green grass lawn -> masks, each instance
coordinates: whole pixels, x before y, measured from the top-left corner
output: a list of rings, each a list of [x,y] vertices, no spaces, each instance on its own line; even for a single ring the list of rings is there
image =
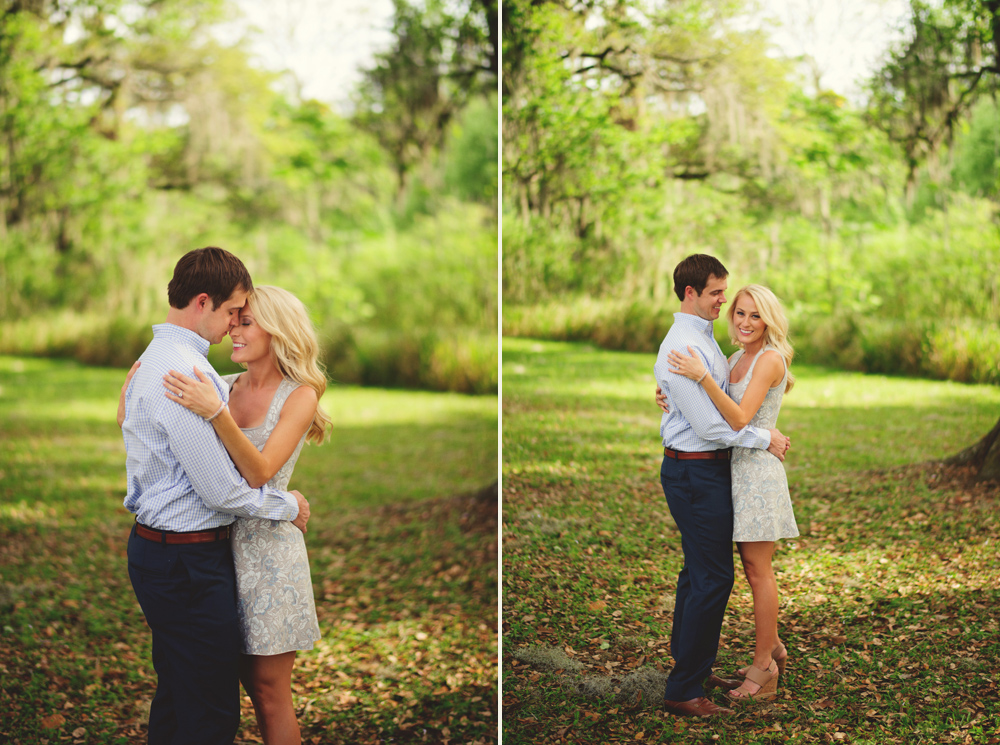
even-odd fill
[[[1000,495],[996,485],[965,488],[948,482],[940,468],[920,464],[952,454],[989,432],[1000,414],[1000,388],[856,374],[796,365],[797,386],[786,396],[778,427],[793,439],[785,464],[801,537],[780,543],[775,562],[782,604],[779,624],[790,655],[789,672],[774,703],[744,706],[733,720],[706,722],[672,718],[657,709],[670,659],[669,635],[676,576],[682,564],[680,541],[659,485],[659,412],[654,403],[653,355],[600,351],[588,345],[505,338],[503,345],[503,743],[721,742],[996,743],[1000,720],[998,608],[1000,604]],[[748,663],[752,655],[753,625],[750,590],[738,569],[716,668],[725,672]]]
[[[497,738],[497,509],[495,497],[476,493],[497,479],[497,397],[331,387],[322,402],[335,420],[330,442],[304,448],[291,484],[310,499],[312,514],[307,541],[323,638],[312,652],[300,654],[294,679],[295,698],[305,743],[495,742]],[[125,370],[90,368],[63,361],[0,357],[0,742],[145,743],[145,717],[155,686],[148,632],[127,578],[125,544],[133,517],[123,509],[125,449],[113,416]],[[239,743],[260,742],[247,698]]]

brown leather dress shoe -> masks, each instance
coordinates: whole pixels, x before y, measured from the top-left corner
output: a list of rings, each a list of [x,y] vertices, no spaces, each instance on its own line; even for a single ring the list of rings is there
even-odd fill
[[[705,697],[701,697],[682,702],[663,700],[663,710],[675,716],[692,717],[734,716],[736,712],[727,708],[718,706]]]
[[[712,673],[705,681],[704,686],[706,689],[719,688],[725,690],[733,690],[739,687],[743,683],[740,680],[728,679],[720,677]]]

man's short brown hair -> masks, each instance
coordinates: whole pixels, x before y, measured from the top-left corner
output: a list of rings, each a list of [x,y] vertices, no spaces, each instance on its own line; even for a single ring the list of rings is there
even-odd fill
[[[253,289],[252,281],[249,273],[242,261],[226,250],[216,247],[206,247],[188,252],[176,264],[173,276],[168,285],[168,300],[171,307],[182,309],[187,307],[193,297],[206,292],[213,301],[213,310],[232,296],[238,289],[248,293]]]
[[[710,276],[714,276],[718,279],[725,279],[728,275],[728,271],[718,259],[712,256],[704,254],[695,254],[687,257],[676,266],[673,274],[674,284],[674,291],[680,301],[684,302],[686,286],[691,286],[700,297],[707,284]]]

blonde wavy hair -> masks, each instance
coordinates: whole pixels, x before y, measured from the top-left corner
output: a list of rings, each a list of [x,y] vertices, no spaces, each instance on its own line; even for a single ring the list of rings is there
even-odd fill
[[[788,339],[788,322],[781,302],[769,288],[758,284],[749,284],[739,289],[735,294],[727,312],[728,325],[731,341],[739,347],[743,346],[739,340],[734,318],[738,299],[744,294],[749,295],[755,304],[759,316],[766,326],[763,337],[765,346],[770,344],[783,357],[788,374],[785,392],[791,390],[795,379],[790,370],[791,362],[795,352]]]
[[[278,286],[255,286],[248,296],[249,306],[257,323],[271,335],[271,356],[278,370],[286,377],[299,384],[312,388],[320,400],[326,389],[327,381],[322,367],[318,360],[319,346],[314,328],[302,302],[291,293]],[[306,437],[307,441],[319,444],[324,441],[332,418],[318,405]]]

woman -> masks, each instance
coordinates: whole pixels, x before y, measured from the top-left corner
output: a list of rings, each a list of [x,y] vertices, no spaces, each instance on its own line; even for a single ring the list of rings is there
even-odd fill
[[[253,488],[266,484],[285,491],[304,441],[323,442],[330,419],[318,403],[326,388],[326,379],[317,362],[318,348],[315,333],[302,303],[290,293],[278,287],[262,286],[253,289],[230,336],[233,342],[232,360],[242,364],[247,372],[221,377],[231,387],[228,405],[221,402],[210,379],[195,368],[198,382],[172,370],[164,379],[167,397],[210,421],[241,474]],[[297,745],[301,740],[291,695],[291,675],[297,651],[310,649],[320,637],[303,534],[289,522],[240,518],[233,524],[232,539],[244,657],[241,664],[241,680],[251,699],[265,745]]]
[[[782,462],[765,450],[738,447],[733,450],[732,463],[734,534],[746,576],[753,593],[756,642],[753,664],[739,671],[745,678],[744,683],[727,694],[734,701],[772,697],[776,694],[778,678],[784,671],[787,655],[777,631],[778,597],[772,562],[776,539],[799,536]],[[750,424],[763,429],[772,429],[776,424],[784,392],[791,389],[794,379],[788,368],[794,353],[787,339],[788,324],[780,302],[769,288],[753,284],[739,289],[727,314],[731,339],[740,347],[730,359],[730,384],[728,396],[706,371],[702,361],[688,348],[690,357],[672,351],[668,360],[674,367],[671,371],[699,382],[731,427],[736,431]]]

